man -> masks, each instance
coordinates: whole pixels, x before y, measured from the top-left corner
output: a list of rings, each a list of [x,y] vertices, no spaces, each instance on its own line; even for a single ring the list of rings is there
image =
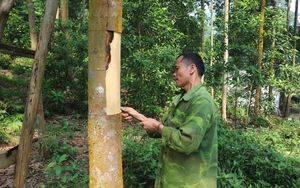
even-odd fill
[[[205,71],[205,67],[202,58],[196,53],[187,52],[179,55],[176,61],[173,74],[176,85],[182,89],[182,93],[173,97],[173,101],[168,111],[163,117],[161,122],[151,118],[148,118],[129,107],[121,107],[123,112],[122,114],[125,119],[130,121],[134,118],[138,118],[142,127],[146,130],[151,137],[160,137],[162,140],[162,146],[159,161],[157,175],[154,188],[213,188],[217,187],[217,136],[218,114],[213,99],[202,84],[201,80]]]

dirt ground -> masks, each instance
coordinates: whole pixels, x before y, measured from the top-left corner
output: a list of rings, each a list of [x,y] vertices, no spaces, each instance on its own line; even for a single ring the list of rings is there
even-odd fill
[[[38,142],[34,142],[32,146],[32,151],[29,166],[29,171],[27,180],[26,184],[26,188],[35,188],[42,184],[42,182],[45,182],[46,180],[44,173],[46,166],[49,162],[42,161],[37,159],[38,153]],[[76,131],[74,134],[74,138],[70,141],[75,148],[76,146],[79,150],[79,154],[76,159],[86,160],[87,162],[88,158],[88,141],[86,129],[86,124],[81,124],[80,126],[82,131]],[[14,171],[15,165],[12,165],[4,169],[0,169],[0,188],[9,188],[13,187],[12,184],[14,176]],[[16,145],[6,145],[2,144],[1,146],[0,144],[0,152],[5,151],[15,146]],[[82,167],[88,169],[88,166],[84,167]],[[35,134],[35,137],[37,137],[37,134]]]

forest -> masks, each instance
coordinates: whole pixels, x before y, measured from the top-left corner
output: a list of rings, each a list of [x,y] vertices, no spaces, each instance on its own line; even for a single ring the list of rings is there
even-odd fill
[[[120,0],[122,7],[122,20],[120,68],[120,105],[133,107],[148,117],[161,119],[173,97],[180,89],[175,86],[173,76],[175,59],[182,52],[191,51],[199,53],[203,58],[206,68],[204,84],[213,97],[220,114],[220,124],[218,128],[218,188],[242,188],[261,187],[300,188],[300,77],[298,0],[176,0],[172,1],[158,0]],[[89,97],[88,93],[89,61],[90,30],[94,0],[0,0],[0,187],[16,187],[17,171],[16,159],[11,159],[10,165],[5,165],[6,159],[21,149],[21,131],[29,125],[24,125],[28,111],[26,106],[36,62],[35,56],[41,48],[47,48],[44,73],[38,105],[34,127],[32,144],[27,172],[26,187],[46,188],[69,187],[93,187],[90,180],[92,174],[89,170],[88,131]],[[122,180],[124,188],[152,188],[154,184],[160,149],[161,140],[149,138],[146,132],[135,122],[122,121]],[[58,6],[52,29],[43,30],[43,20],[47,20],[46,7],[54,8],[50,2]],[[42,34],[49,32],[49,43],[42,44]],[[11,9],[7,12],[2,8],[11,3]],[[38,124],[45,124],[43,128]],[[43,137],[39,137],[42,131]]]

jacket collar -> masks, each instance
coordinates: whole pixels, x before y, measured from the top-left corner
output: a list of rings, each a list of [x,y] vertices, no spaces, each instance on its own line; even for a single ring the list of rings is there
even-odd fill
[[[199,90],[201,89],[199,88],[201,88],[203,84],[200,81],[200,83],[193,87],[185,94],[184,95],[184,90],[182,90],[181,94],[179,94],[175,96],[172,98],[174,103],[177,104],[181,99],[187,101],[188,101],[193,97],[195,92]]]

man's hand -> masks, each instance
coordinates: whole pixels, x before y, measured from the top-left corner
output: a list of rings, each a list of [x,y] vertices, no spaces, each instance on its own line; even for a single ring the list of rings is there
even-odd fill
[[[156,133],[156,132],[161,134],[161,130],[163,127],[163,125],[158,121],[152,118],[143,118],[141,119],[142,121],[140,123],[145,130],[149,133]]]
[[[136,120],[140,122],[142,118],[146,118],[145,116],[139,113],[134,109],[130,107],[121,107],[122,115],[123,116],[125,120],[130,121]]]

